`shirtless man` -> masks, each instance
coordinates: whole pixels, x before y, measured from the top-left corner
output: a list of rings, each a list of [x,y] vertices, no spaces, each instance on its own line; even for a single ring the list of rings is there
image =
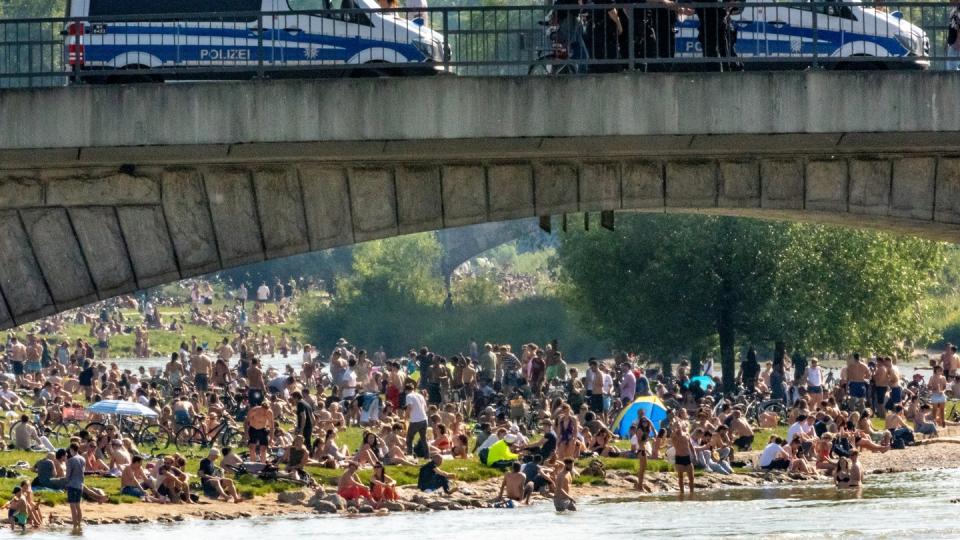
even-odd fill
[[[216,350],[218,357],[222,359],[226,362],[229,367],[230,361],[235,352],[232,346],[231,346],[227,337],[224,337],[220,346]]]
[[[35,382],[42,382],[42,377],[41,373],[42,369],[41,357],[43,352],[43,348],[39,340],[32,334],[27,335],[26,354],[26,361],[24,366],[27,377],[32,376]]]
[[[251,459],[262,463],[266,463],[266,457],[270,442],[275,426],[275,418],[268,402],[264,401],[258,406],[251,408],[245,420],[245,424],[249,438],[248,444],[249,454]]]
[[[14,373],[17,383],[21,383],[23,378],[27,352],[26,346],[18,341],[18,337],[14,336],[10,338],[10,356]]]
[[[946,377],[953,377],[960,362],[956,354],[958,349],[955,345],[948,343],[945,351],[940,358],[941,366]]]
[[[521,464],[515,460],[512,465],[511,470],[504,475],[499,491],[498,498],[502,500],[506,490],[508,499],[526,504],[529,504],[529,499],[533,491],[533,482],[528,482],[525,475],[521,471]]]
[[[577,511],[576,502],[570,493],[574,462],[573,458],[566,458],[563,462],[563,466],[557,468],[557,472],[554,481],[555,487],[554,500],[555,510],[559,512],[570,511]]]
[[[885,408],[886,396],[888,389],[889,371],[884,357],[878,357],[875,370],[872,376],[872,380],[874,385],[874,407],[878,414],[882,414]]]
[[[848,359],[846,375],[848,383],[848,387],[849,397],[853,400],[851,410],[862,410],[867,396],[868,386],[867,381],[870,376],[870,371],[868,366],[862,360],[859,353],[855,353]]]
[[[463,387],[463,396],[465,408],[465,414],[467,417],[471,416],[477,380],[477,370],[470,359],[464,359],[464,363],[461,374]]]
[[[742,418],[742,413],[740,409],[734,409],[732,413],[732,418],[729,427],[734,446],[741,451],[749,451],[754,441],[754,433],[748,422]]]
[[[928,383],[928,388],[931,392],[930,403],[933,409],[933,419],[936,424],[941,427],[945,427],[945,411],[947,379],[944,375],[944,369],[941,365],[934,366],[934,371]]]
[[[251,362],[246,374],[247,378],[248,394],[248,399],[251,407],[258,405],[263,401],[266,390],[266,387],[263,374],[260,368],[260,360],[254,357]]]
[[[684,474],[687,475],[689,482],[689,491],[692,496],[694,492],[694,469],[692,464],[691,457],[693,451],[690,440],[685,428],[685,425],[679,421],[674,421],[670,428],[670,437],[671,443],[675,451],[675,469],[678,477],[679,489],[679,493],[682,500],[684,489]]]
[[[212,368],[212,364],[211,360],[205,353],[201,347],[197,347],[192,361],[191,366],[193,372],[195,388],[200,395],[201,402],[205,404],[206,398],[206,393],[209,388],[209,384]]]
[[[886,357],[884,362],[888,373],[887,385],[889,388],[889,397],[885,405],[885,409],[889,410],[900,404],[902,400],[902,391],[899,371],[892,357]]]

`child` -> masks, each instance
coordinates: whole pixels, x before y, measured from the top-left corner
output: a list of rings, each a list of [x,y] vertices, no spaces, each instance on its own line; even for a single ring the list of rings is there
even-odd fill
[[[10,523],[12,532],[18,524],[22,530],[25,530],[28,517],[27,503],[23,496],[21,488],[18,486],[13,489],[13,498],[5,505],[8,509],[8,519]]]

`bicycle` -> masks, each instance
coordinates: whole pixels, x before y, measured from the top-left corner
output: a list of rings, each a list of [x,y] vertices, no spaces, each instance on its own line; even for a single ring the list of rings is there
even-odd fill
[[[537,60],[528,67],[528,76],[550,76],[576,74],[577,70],[576,64],[570,62],[568,48],[562,42],[559,31],[559,25],[546,21],[539,21],[539,25],[544,26],[550,45],[550,49],[537,49]]]
[[[194,415],[192,423],[176,429],[168,440],[168,447],[171,442],[179,450],[189,449],[194,445],[198,445],[202,448],[208,447],[217,440],[222,447],[239,447],[243,442],[243,434],[237,428],[235,423],[228,417],[221,418],[219,423],[208,434],[201,424],[206,415]]]

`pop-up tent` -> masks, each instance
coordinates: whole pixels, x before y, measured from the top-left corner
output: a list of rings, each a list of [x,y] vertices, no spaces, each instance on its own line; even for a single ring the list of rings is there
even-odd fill
[[[651,421],[654,430],[659,429],[661,422],[665,420],[667,416],[667,411],[665,406],[661,400],[655,396],[640,396],[632,403],[624,408],[619,415],[613,425],[613,431],[622,438],[628,438],[630,427],[636,423],[639,417],[639,412],[642,410],[647,418]]]

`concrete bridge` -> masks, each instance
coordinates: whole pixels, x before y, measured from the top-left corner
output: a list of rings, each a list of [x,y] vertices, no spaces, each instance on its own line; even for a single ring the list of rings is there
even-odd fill
[[[0,328],[25,323],[59,310],[170,281],[256,261],[401,234],[487,222],[582,211],[621,210],[704,212],[817,221],[882,228],[948,241],[960,240],[960,75],[948,73],[807,73],[624,75],[559,78],[436,78],[147,85],[12,91],[0,92]]]

